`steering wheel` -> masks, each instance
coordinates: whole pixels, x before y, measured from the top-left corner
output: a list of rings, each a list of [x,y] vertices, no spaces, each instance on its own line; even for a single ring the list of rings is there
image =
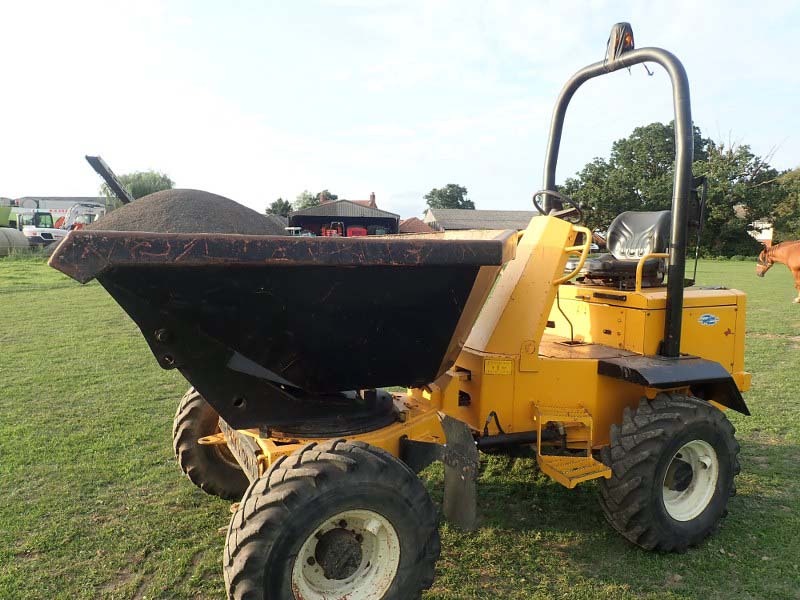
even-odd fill
[[[567,196],[553,190],[540,190],[533,195],[533,204],[540,214],[544,215],[548,214],[555,217],[563,219],[571,223],[576,224],[583,220],[583,213],[577,201]],[[547,214],[539,201],[539,197],[549,196],[558,200],[563,204],[569,205],[569,207],[558,210],[552,210]]]

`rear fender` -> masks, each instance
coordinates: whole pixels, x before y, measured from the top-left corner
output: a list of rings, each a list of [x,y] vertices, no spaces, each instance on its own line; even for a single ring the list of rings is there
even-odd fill
[[[676,358],[637,355],[633,356],[598,360],[598,375],[626,381],[647,387],[662,390],[689,387],[694,395],[703,399],[710,400],[748,416],[750,412],[735,381],[729,372],[720,363],[692,356],[683,356]]]

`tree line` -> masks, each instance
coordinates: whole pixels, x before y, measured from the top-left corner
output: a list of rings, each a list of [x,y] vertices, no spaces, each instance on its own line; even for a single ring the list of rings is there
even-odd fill
[[[761,247],[748,233],[752,222],[761,220],[772,223],[776,240],[800,238],[800,168],[780,171],[770,165],[771,154],[765,157],[755,155],[749,145],[735,142],[720,142],[704,137],[699,127],[693,127],[694,156],[693,175],[706,177],[708,182],[707,204],[701,249],[706,256],[755,255]],[[616,216],[627,210],[665,210],[671,207],[674,160],[674,124],[670,122],[637,127],[629,136],[613,142],[609,158],[596,157],[560,186],[561,191],[584,205],[585,224],[593,230],[604,231]],[[432,190],[423,197],[429,208],[476,209],[466,187],[452,183]],[[118,177],[135,198],[173,187],[173,181],[165,174],[154,170],[122,175]],[[287,216],[292,212],[336,200],[340,197],[326,189],[314,194],[305,189],[293,202],[279,197],[267,207],[266,213]],[[112,204],[117,201],[104,183],[100,191]]]
[[[694,154],[693,175],[706,177],[708,184],[707,203],[701,249],[706,256],[756,255],[762,246],[747,233],[754,221],[763,220],[773,224],[776,239],[797,238],[800,234],[800,169],[779,171],[768,164],[771,156],[763,157],[754,154],[749,145],[733,142],[719,142],[703,136],[699,128],[693,127]],[[609,158],[595,158],[561,186],[561,191],[586,206],[585,215],[586,225],[592,229],[604,231],[616,215],[628,210],[665,210],[671,207],[675,153],[674,142],[674,123],[656,123],[636,128],[630,136],[613,143]]]
[[[333,194],[326,189],[316,194],[312,194],[307,189],[297,196],[294,203],[280,197],[267,206],[266,210],[266,214],[273,214],[288,217],[291,212],[302,210],[316,206],[326,202],[336,201],[339,198],[337,194]]]
[[[173,189],[174,183],[172,179],[164,173],[152,170],[135,172],[121,175],[118,178],[135,199],[163,190]],[[297,196],[293,203],[281,197],[269,204],[265,210],[266,214],[272,214],[287,216],[292,212],[317,206],[323,203],[338,200],[339,196],[326,189],[314,195],[306,189]],[[424,196],[429,208],[454,208],[471,209],[475,208],[473,201],[467,198],[467,188],[456,184],[449,184],[440,189],[434,188]],[[100,193],[106,197],[108,206],[116,207],[119,200],[105,183],[100,186]]]
[[[475,208],[474,202],[467,197],[468,191],[466,187],[455,184],[447,184],[444,188],[433,188],[424,198],[429,208],[448,208],[471,209]],[[330,193],[327,189],[315,195],[306,190],[297,196],[294,203],[280,197],[268,205],[265,212],[269,214],[281,215],[287,217],[292,212],[316,206],[322,203],[337,200],[339,195]]]
[[[135,200],[147,195],[164,190],[173,189],[174,183],[170,177],[164,173],[152,170],[141,171],[120,175],[118,179]],[[121,203],[110,189],[107,184],[103,183],[100,188],[100,194],[106,198],[106,206],[111,210],[119,207]]]
[[[693,175],[706,177],[708,186],[706,210],[700,246],[704,256],[756,255],[762,246],[749,234],[755,220],[772,223],[776,240],[800,238],[800,168],[780,171],[770,165],[771,155],[763,157],[755,154],[747,143],[715,141],[704,136],[698,127],[693,127]],[[613,142],[609,158],[596,157],[561,185],[559,190],[581,203],[584,208],[585,224],[593,230],[604,231],[615,217],[625,211],[668,210],[671,206],[675,155],[673,122],[638,126],[629,136]],[[445,187],[433,189],[423,197],[429,208],[475,209],[475,203],[468,197],[467,187],[448,183]],[[282,199],[275,201],[266,211],[284,214],[318,204],[327,190],[316,195],[303,191],[293,205]]]

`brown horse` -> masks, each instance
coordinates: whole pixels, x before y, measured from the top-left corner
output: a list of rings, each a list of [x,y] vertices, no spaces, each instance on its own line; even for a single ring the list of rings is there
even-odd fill
[[[800,303],[800,240],[783,242],[773,245],[769,242],[764,243],[765,247],[759,255],[756,268],[756,274],[760,277],[764,277],[765,273],[777,262],[787,265],[793,275],[798,295],[793,301],[795,303]]]

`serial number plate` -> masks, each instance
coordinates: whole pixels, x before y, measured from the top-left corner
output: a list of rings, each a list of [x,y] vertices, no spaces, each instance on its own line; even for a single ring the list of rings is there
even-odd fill
[[[488,359],[484,361],[484,373],[490,375],[509,375],[513,374],[514,363],[513,360],[503,359]]]

